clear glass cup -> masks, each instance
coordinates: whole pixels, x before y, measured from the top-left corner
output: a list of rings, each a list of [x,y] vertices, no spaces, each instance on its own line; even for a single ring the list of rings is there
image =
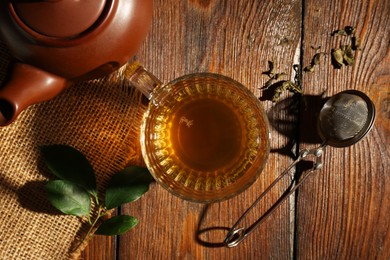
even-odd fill
[[[163,84],[155,77],[138,64],[133,64],[124,72],[130,81],[150,99],[150,103],[143,117],[140,140],[141,144],[142,154],[148,169],[159,184],[173,194],[186,200],[204,203],[216,202],[230,198],[245,190],[256,180],[266,163],[269,153],[270,141],[268,120],[259,100],[248,89],[238,82],[230,78],[218,74],[204,73],[191,74],[178,78],[167,84]]]

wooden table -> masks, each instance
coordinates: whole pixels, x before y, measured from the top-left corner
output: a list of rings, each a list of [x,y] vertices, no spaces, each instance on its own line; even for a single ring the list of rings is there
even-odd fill
[[[156,184],[152,185],[150,191],[140,200],[120,208],[121,212],[136,216],[140,219],[140,224],[125,235],[113,238],[96,236],[82,254],[82,259],[328,259],[390,259],[390,138],[390,72],[389,67],[390,5],[388,0],[353,0],[349,1],[291,0],[262,1],[258,0],[182,0],[155,0],[154,19],[149,36],[135,58],[164,82],[188,73],[205,71],[223,74],[241,82],[257,95],[266,109],[272,125],[272,150],[266,167],[255,184],[239,196],[224,202],[206,205],[187,202],[174,197]],[[349,148],[327,148],[324,159],[324,168],[316,173],[259,228],[240,245],[231,249],[221,246],[226,231],[255,199],[293,160],[298,150],[307,147],[314,147],[320,143],[315,127],[316,114],[324,98],[348,89],[357,89],[366,93],[375,103],[377,114],[375,125],[367,137]],[[268,60],[275,62],[275,72],[287,72],[286,80],[294,78],[293,64],[308,65],[315,53],[320,51],[329,53],[343,42],[348,43],[349,37],[331,36],[331,32],[348,25],[355,26],[361,43],[361,50],[356,53],[355,65],[336,69],[331,65],[331,55],[323,56],[313,73],[303,73],[302,86],[305,98],[301,99],[285,92],[278,103],[271,102],[267,93],[261,90],[268,78],[261,72],[268,71]],[[289,181],[285,180],[273,190],[248,218],[253,222],[270,207],[288,187]],[[305,168],[301,165],[295,169],[297,175]],[[136,162],[142,164],[141,154]]]

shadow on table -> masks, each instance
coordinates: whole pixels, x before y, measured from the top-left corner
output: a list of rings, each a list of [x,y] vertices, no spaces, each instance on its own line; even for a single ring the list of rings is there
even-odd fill
[[[224,239],[232,227],[218,226],[211,226],[207,227],[206,221],[208,213],[210,210],[211,203],[207,205],[205,205],[200,215],[196,234],[195,235],[195,241],[199,244],[205,247],[214,248],[223,247],[227,246],[223,239],[216,241],[207,241],[207,235],[214,235],[214,237],[221,237],[221,232]],[[309,170],[313,168],[313,162],[303,160],[297,164],[297,170],[289,185],[286,189],[272,205],[262,214],[256,219],[248,226],[238,225],[237,228],[243,227],[246,229],[250,229],[255,226],[259,224],[261,227],[261,222],[266,221],[268,217],[272,216],[273,211],[277,210],[278,206],[283,204],[283,201],[289,193],[305,174]],[[239,218],[233,221],[233,225],[234,225]],[[242,223],[245,223],[245,218],[244,218]],[[239,214],[245,214],[245,211]],[[255,206],[261,207],[259,204]],[[255,204],[255,201],[251,202]]]
[[[212,233],[220,232],[224,234],[224,236],[226,235],[229,230],[229,227],[221,227],[223,226],[215,227],[203,227],[205,220],[205,219],[210,208],[209,204],[203,207],[198,224],[197,231],[195,235],[195,239],[197,243],[205,247],[215,248],[218,247],[224,247],[225,245],[223,241],[208,241],[204,238],[207,234]]]
[[[295,159],[297,155],[297,149],[299,149],[299,144],[305,143],[308,144],[320,144],[321,140],[317,132],[317,118],[322,106],[326,100],[321,93],[320,95],[297,95],[291,96],[274,104],[274,105],[267,114],[271,127],[277,131],[280,134],[288,138],[287,143],[281,147],[271,147],[271,153],[278,153]]]

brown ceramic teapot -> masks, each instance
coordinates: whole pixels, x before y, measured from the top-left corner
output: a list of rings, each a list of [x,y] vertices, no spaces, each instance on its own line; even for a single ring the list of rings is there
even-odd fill
[[[128,61],[135,53],[146,36],[151,23],[152,13],[152,0],[0,0],[0,38],[7,45],[15,59],[15,63],[10,77],[0,89],[0,126],[7,125],[13,121],[23,109],[32,104],[51,99],[68,86],[71,82],[96,78],[112,72]]]

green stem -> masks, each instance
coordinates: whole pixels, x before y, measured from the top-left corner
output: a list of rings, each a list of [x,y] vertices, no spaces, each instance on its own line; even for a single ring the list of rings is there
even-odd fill
[[[86,217],[89,224],[92,225],[91,219],[89,215],[86,216]]]
[[[91,225],[89,229],[86,234],[80,242],[79,246],[80,245],[82,245],[89,237],[90,236],[93,229],[101,217],[105,215],[107,212],[103,210],[103,207],[101,206],[98,207],[98,212],[96,217],[92,223],[91,220],[89,216],[87,216],[89,224]]]

